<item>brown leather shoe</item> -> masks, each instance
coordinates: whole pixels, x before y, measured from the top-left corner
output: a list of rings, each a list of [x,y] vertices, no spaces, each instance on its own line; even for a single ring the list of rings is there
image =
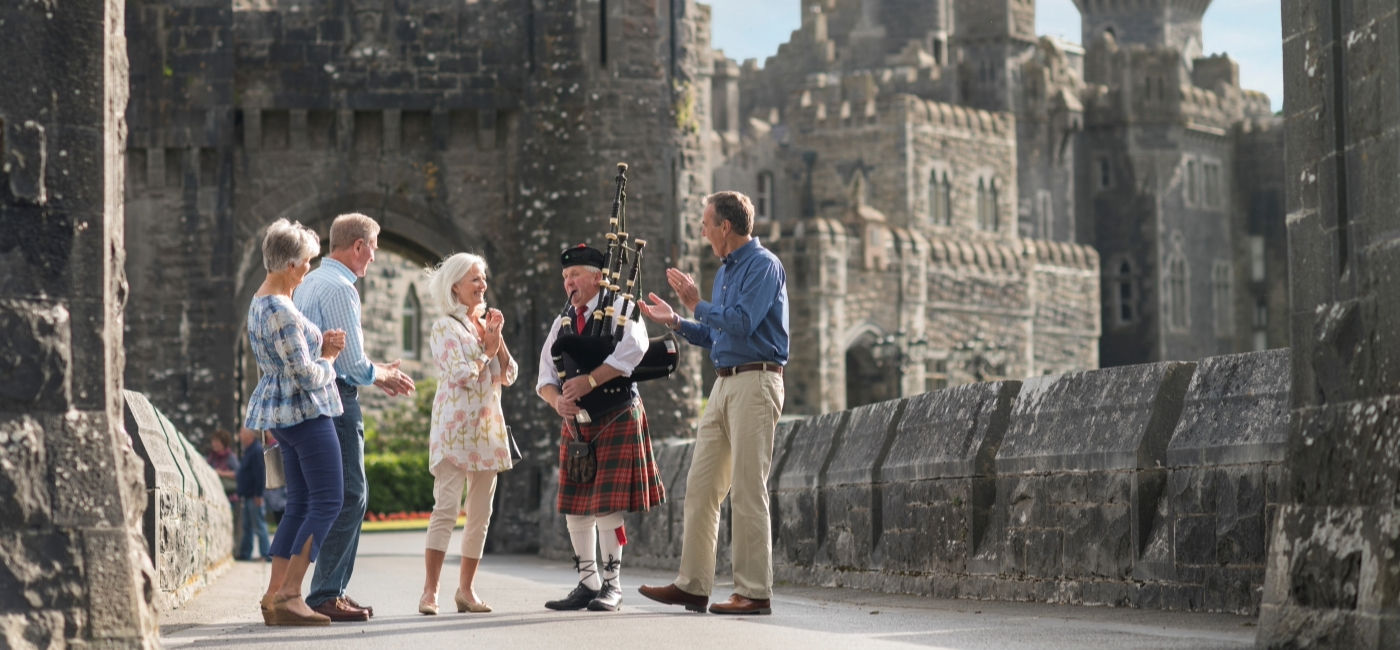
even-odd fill
[[[650,586],[644,585],[639,588],[639,592],[644,596],[654,601],[669,605],[682,605],[690,611],[703,613],[709,600],[707,596],[691,594],[682,590],[673,584],[669,584],[665,586]]]
[[[348,595],[343,596],[344,601],[353,608],[362,609],[372,618],[374,615],[374,611],[372,606],[362,605]]]
[[[363,622],[369,620],[369,613],[363,609],[354,607],[343,598],[335,598],[324,602],[312,608],[315,612],[328,616],[332,622]]]
[[[743,615],[771,615],[770,599],[751,599],[735,593],[731,595],[728,601],[721,603],[714,603],[709,606],[709,612],[716,614]]]

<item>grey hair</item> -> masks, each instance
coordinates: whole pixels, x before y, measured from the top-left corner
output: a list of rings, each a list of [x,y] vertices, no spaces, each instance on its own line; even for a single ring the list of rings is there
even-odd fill
[[[265,269],[269,272],[283,271],[289,267],[320,253],[320,238],[314,231],[298,222],[291,222],[283,218],[275,221],[267,227],[262,246]]]
[[[429,300],[443,313],[449,313],[456,309],[459,304],[453,294],[453,286],[465,276],[473,266],[479,267],[483,276],[487,275],[489,270],[485,259],[481,256],[469,253],[455,253],[445,258],[433,269],[429,271],[428,288]]]

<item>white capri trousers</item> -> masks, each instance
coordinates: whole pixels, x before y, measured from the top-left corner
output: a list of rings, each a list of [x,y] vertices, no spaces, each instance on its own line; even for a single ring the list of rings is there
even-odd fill
[[[431,550],[446,552],[462,501],[463,488],[466,487],[466,521],[461,542],[461,554],[463,558],[478,559],[482,558],[489,521],[492,513],[492,502],[497,480],[497,470],[466,471],[448,462],[442,462],[433,470],[435,505],[431,515],[427,536],[426,547]]]

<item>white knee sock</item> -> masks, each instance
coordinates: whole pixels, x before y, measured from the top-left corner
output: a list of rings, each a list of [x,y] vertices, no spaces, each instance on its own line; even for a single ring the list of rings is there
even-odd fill
[[[576,515],[565,515],[567,527],[577,562],[580,576],[580,582],[589,588],[595,590],[601,588],[601,583],[596,570],[596,551],[595,518],[590,516]]]
[[[623,523],[623,516],[621,512],[612,512],[597,519],[598,541],[601,552],[601,573],[603,581],[612,583],[614,587],[620,588],[620,565],[622,557],[622,548],[626,542],[625,531]]]

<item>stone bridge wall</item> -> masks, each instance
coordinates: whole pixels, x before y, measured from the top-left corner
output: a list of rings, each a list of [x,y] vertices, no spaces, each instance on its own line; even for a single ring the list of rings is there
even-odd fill
[[[1105,605],[1256,614],[1264,578],[1266,532],[1274,519],[1288,430],[1289,350],[1209,358],[1197,363],[1162,363],[963,386],[782,424],[778,430],[770,488],[774,525],[775,575],[780,582],[851,587],[949,597]],[[671,440],[655,450],[671,499],[657,511],[628,518],[629,543],[627,564],[675,569],[679,559],[685,478],[692,444]],[[544,554],[563,558],[569,554],[562,518],[553,514],[551,490],[546,488],[540,540]],[[729,571],[727,503],[720,531],[719,578]]]
[[[199,452],[143,394],[123,390],[126,408],[125,425],[134,449],[144,462],[145,509],[141,527],[146,547],[156,569],[155,604],[160,611],[177,607],[193,596],[231,563],[233,518],[231,507],[216,473]]]

